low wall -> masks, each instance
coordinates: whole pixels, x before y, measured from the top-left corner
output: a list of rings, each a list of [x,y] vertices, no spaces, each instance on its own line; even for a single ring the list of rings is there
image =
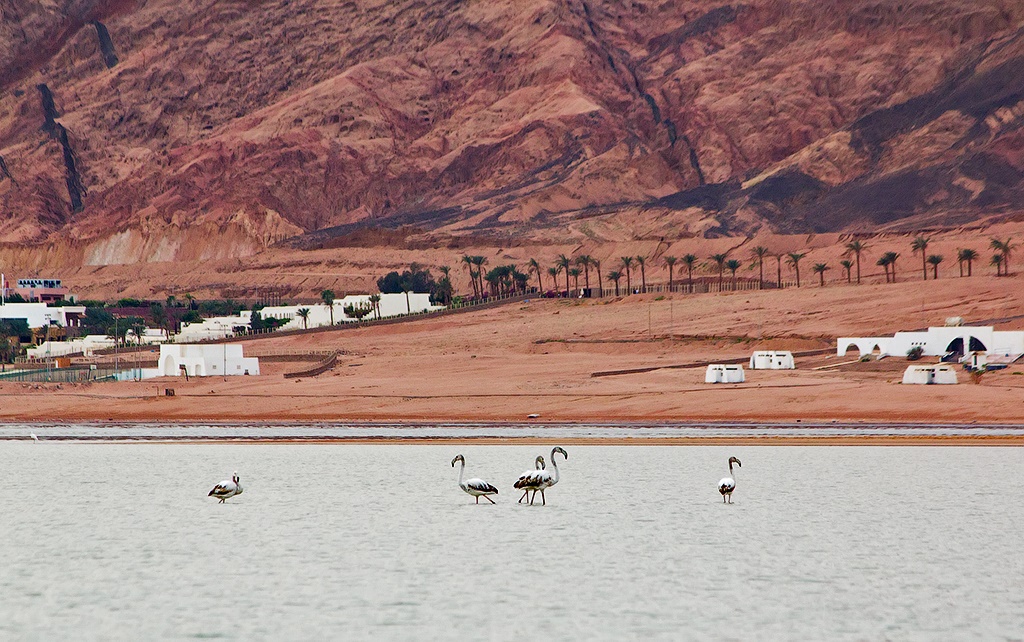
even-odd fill
[[[338,357],[337,352],[330,357],[320,363],[316,366],[302,371],[286,373],[283,377],[287,378],[310,377],[316,376],[331,369],[336,365]]]

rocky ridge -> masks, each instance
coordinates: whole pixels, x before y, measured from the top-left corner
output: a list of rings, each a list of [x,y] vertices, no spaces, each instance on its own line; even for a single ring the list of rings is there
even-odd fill
[[[306,249],[352,244],[369,228],[402,229],[429,245],[466,235],[496,239],[628,239],[752,234],[761,229],[789,232],[906,230],[1016,217],[1022,208],[1024,158],[1024,6],[1008,0],[838,0],[753,0],[743,3],[682,1],[502,1],[152,0],[4,0],[0,13],[0,218],[0,255],[14,261],[27,247],[48,247],[55,264],[84,265],[239,257],[278,243]]]

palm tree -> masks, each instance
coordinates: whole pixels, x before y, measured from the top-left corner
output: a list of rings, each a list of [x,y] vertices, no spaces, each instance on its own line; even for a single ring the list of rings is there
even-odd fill
[[[782,287],[782,268],[781,270],[782,261],[785,255],[783,253],[779,253],[774,255],[777,261],[777,286],[780,290]]]
[[[886,255],[882,255],[876,262],[876,265],[883,267],[885,271],[886,282],[890,284],[890,278],[889,267],[891,263],[891,259]]]
[[[551,277],[554,289],[556,290],[556,296],[557,294],[557,278],[561,270],[557,267],[552,267],[547,270],[548,275]]]
[[[840,260],[840,264],[843,268],[847,278],[848,283],[852,283],[851,275],[851,271],[853,266],[853,262],[848,259]]]
[[[321,292],[321,297],[323,301],[325,306],[329,307],[330,315],[331,325],[334,326],[334,317],[333,313],[334,309],[333,307],[335,299],[335,294],[332,290],[326,289]]]
[[[691,254],[687,254],[681,259],[687,267],[688,277],[688,285],[692,289],[692,272],[695,265],[698,259],[697,255]]]
[[[603,296],[603,284],[601,272],[601,260],[591,257],[591,264],[595,267],[597,274],[597,282],[599,291],[601,296]]]
[[[963,277],[963,263],[967,262],[967,275],[968,277],[972,276],[972,264],[974,260],[977,260],[978,254],[974,249],[960,249],[958,252],[958,260],[960,263],[960,276]]]
[[[887,252],[886,255],[888,256],[891,268],[892,280],[893,284],[897,282],[896,273],[896,262],[899,257],[899,253],[893,252]]]
[[[991,265],[995,265],[997,269],[997,276],[1002,276],[1002,270],[1001,270],[1003,263],[1005,257],[1001,254],[996,254],[991,258],[990,263]]]
[[[763,264],[765,256],[769,255],[769,249],[763,246],[755,246],[751,251],[754,260],[754,264],[759,268],[759,288],[763,288],[764,279],[763,274]]]
[[[539,293],[543,293],[542,271],[539,263],[536,259],[530,258],[528,265],[528,272],[532,271],[536,273],[538,279]]]
[[[373,309],[378,320],[380,319],[380,310],[381,294],[374,294],[369,296],[369,301]]]
[[[474,262],[472,257],[464,254],[461,258],[461,262],[465,264],[470,276],[472,287],[474,294],[474,299],[479,299],[480,295],[475,274],[473,268]]]
[[[847,243],[846,247],[847,253],[851,253],[855,256],[857,272],[857,283],[860,284],[861,280],[861,272],[860,268],[862,252],[868,248],[866,244],[858,240],[855,240]]]
[[[620,271],[610,271],[607,277],[609,281],[614,281],[615,285],[615,296],[619,296],[619,282],[622,275]]]
[[[471,257],[473,265],[477,268],[477,278],[479,282],[479,288],[480,296],[482,297],[484,292],[483,281],[483,267],[487,262],[486,257],[478,255]]]
[[[304,329],[308,329],[308,319],[311,312],[309,308],[301,308],[297,310],[297,314],[303,321]]]
[[[570,276],[569,272],[572,262],[565,254],[560,254],[556,261],[556,265],[566,273],[566,296],[570,296],[570,289],[569,280]]]
[[[918,236],[913,240],[911,245],[914,254],[920,253],[922,257],[923,278],[927,281],[927,268],[926,251],[930,241],[930,239],[922,236]]]
[[[725,262],[725,267],[731,271],[731,286],[732,290],[736,290],[736,272],[742,265],[741,261],[735,259],[731,259]]]
[[[822,288],[825,284],[824,279],[825,272],[830,269],[828,265],[824,263],[816,263],[812,268],[813,272],[819,275],[820,279],[820,285]]]
[[[666,255],[663,260],[668,268],[669,272],[669,292],[671,292],[673,287],[673,280],[674,266],[678,261],[677,257]]]
[[[1007,238],[1006,241],[999,241],[998,239],[992,238],[990,244],[990,248],[995,250],[1001,254],[1003,262],[1003,275],[1009,275],[1009,263],[1014,245],[1011,238]]]
[[[885,259],[885,264],[889,267],[891,271],[891,275],[892,283],[896,283],[896,262],[900,254],[891,251],[883,254],[883,258]]]
[[[567,276],[572,276],[573,280],[574,289],[578,294],[579,290],[579,277],[581,274],[581,269],[573,267],[575,268],[570,268],[567,272]]]
[[[585,287],[589,292],[590,288],[589,277],[589,272],[592,262],[592,258],[588,255],[580,255],[575,260],[576,266],[583,268],[583,272],[585,279]]]
[[[623,267],[624,267],[627,280],[627,295],[632,293],[631,280],[631,266],[633,261],[633,257],[621,257],[621,262]]]
[[[713,255],[710,257],[712,262],[716,265],[719,275],[718,283],[720,292],[722,289],[725,265],[728,256],[728,252]]]
[[[800,282],[799,261],[806,256],[807,252],[803,253],[792,252],[787,254],[787,263],[791,265],[794,269],[796,277],[796,286],[800,288]]]
[[[937,280],[938,276],[937,272],[939,264],[943,261],[943,256],[934,254],[927,257],[927,261],[933,268],[933,278]]]
[[[529,279],[529,275],[521,272],[516,269],[513,269],[511,275],[512,280],[515,288],[525,295]]]
[[[646,256],[638,255],[636,258],[636,260],[639,265],[641,270],[642,284],[641,292],[646,294],[646,283],[645,272]]]

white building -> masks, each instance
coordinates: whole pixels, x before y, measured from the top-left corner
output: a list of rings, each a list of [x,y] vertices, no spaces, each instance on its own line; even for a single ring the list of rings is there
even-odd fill
[[[91,356],[96,349],[114,348],[114,339],[105,335],[86,335],[88,336],[62,341],[46,341],[38,346],[26,349],[28,359],[44,359],[64,356],[76,353],[81,353],[85,356]]]
[[[56,325],[66,327],[74,327],[79,325],[79,321],[85,314],[86,310],[85,306],[71,306],[49,307],[44,303],[6,303],[0,306],[0,319],[25,319],[30,328],[40,328],[51,325]]]
[[[795,369],[795,362],[792,353],[788,351],[755,351],[749,359],[749,369]]]
[[[189,376],[259,375],[259,359],[254,357],[249,358],[243,357],[243,346],[238,344],[186,345],[161,345],[158,367],[160,376],[180,376],[183,370]]]
[[[744,371],[741,365],[723,364],[709,364],[706,371],[705,379],[705,383],[743,383],[745,379]]]
[[[183,323],[179,332],[174,338],[175,343],[193,343],[198,341],[224,339],[246,331],[251,327],[251,311],[241,311],[237,316],[211,317],[195,323]]]
[[[1014,358],[1024,355],[1024,331],[995,331],[992,326],[948,326],[944,327],[929,327],[925,332],[898,332],[892,337],[843,337],[838,339],[837,348],[837,355],[841,357],[846,355],[847,351],[854,347],[858,349],[860,356],[876,354],[880,357],[887,356],[905,356],[913,347],[921,347],[923,356],[937,356],[956,355],[960,358],[974,352],[985,352],[1005,358]]]
[[[951,366],[944,364],[932,364],[930,365],[914,365],[908,366],[904,374],[902,384],[958,384],[956,372]]]

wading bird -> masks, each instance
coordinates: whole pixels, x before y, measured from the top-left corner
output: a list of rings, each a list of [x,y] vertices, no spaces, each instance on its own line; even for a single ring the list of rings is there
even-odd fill
[[[529,493],[531,489],[526,486],[528,486],[532,477],[538,474],[546,468],[543,456],[538,456],[535,461],[536,470],[528,470],[522,473],[514,485],[515,488],[525,488],[523,495],[517,503],[522,503]]]
[[[31,439],[36,442],[40,441],[39,440],[37,436],[36,436],[34,432],[31,432],[30,435],[30,439]]]
[[[719,485],[719,490],[723,497],[723,502],[731,503],[731,493],[735,490],[736,484],[735,479],[732,477],[733,473],[733,464],[742,467],[742,465],[739,459],[735,457],[730,457],[729,464],[730,476],[720,480]]]
[[[459,476],[459,487],[465,492],[475,497],[477,505],[481,496],[493,504],[496,503],[487,496],[493,494],[498,494],[498,489],[481,479],[477,478],[473,478],[463,482],[463,477],[465,466],[465,460],[463,455],[459,454],[451,461],[452,467],[461,460],[461,466]]]
[[[208,495],[219,499],[220,503],[224,503],[226,499],[241,494],[243,490],[240,484],[240,479],[236,471],[230,480],[225,480],[220,482],[210,491]]]
[[[515,487],[534,492],[529,501],[532,506],[536,494],[539,490],[542,496],[542,505],[546,505],[546,499],[544,491],[557,483],[560,478],[559,472],[554,455],[559,452],[567,461],[567,454],[565,450],[560,447],[554,447],[551,452],[550,459],[554,472],[545,470],[539,471],[534,471],[533,475],[521,484],[518,481]]]

